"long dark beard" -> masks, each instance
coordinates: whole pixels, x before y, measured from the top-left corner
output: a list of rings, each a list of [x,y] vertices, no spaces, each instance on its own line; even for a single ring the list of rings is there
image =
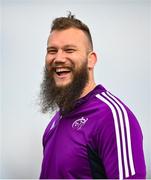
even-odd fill
[[[51,111],[51,112],[55,110],[59,107],[61,114],[64,115],[73,110],[75,105],[75,101],[80,97],[88,81],[88,75],[87,62],[86,62],[77,70],[72,71],[73,75],[73,79],[71,83],[65,86],[61,87],[57,87],[53,77],[53,72],[49,72],[46,67],[44,70],[44,76],[43,81],[41,85],[40,97],[40,101],[41,111],[44,113]]]

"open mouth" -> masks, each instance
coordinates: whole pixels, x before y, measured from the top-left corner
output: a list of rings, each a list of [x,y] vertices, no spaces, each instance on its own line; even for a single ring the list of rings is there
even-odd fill
[[[56,67],[55,72],[58,76],[63,76],[68,74],[72,71],[68,68],[57,68]]]

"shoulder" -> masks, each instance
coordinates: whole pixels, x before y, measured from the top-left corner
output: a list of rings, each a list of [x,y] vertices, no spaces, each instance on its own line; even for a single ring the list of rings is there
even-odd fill
[[[98,119],[101,119],[101,121],[98,121],[99,125],[97,126],[100,127],[101,125],[101,129],[98,128],[99,132],[103,129],[108,133],[109,131],[116,134],[117,135],[124,132],[130,136],[139,136],[141,140],[142,136],[142,134],[140,126],[137,119],[133,113],[120,99],[113,95],[109,92],[108,91],[104,91],[104,92],[96,94],[95,96],[96,98],[97,107],[99,108],[98,115]]]
[[[111,112],[114,119],[119,118],[119,119],[122,118],[126,120],[128,119],[126,118],[135,119],[136,119],[135,115],[133,113],[128,107],[128,106],[123,103],[119,98],[112,94],[108,91],[105,91],[101,93],[95,95],[99,102],[97,103],[100,104],[101,108],[104,107],[104,110],[109,111],[110,109],[110,113]]]

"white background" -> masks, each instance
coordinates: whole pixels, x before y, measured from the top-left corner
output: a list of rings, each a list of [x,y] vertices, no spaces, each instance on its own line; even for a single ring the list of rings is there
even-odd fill
[[[90,26],[94,43],[94,47],[98,55],[98,61],[95,70],[95,74],[96,82],[102,84],[109,90],[124,101],[131,109],[137,117],[142,128],[144,136],[144,148],[148,174],[147,177],[151,179],[151,137],[150,133],[151,125],[151,89],[150,58],[151,26],[151,0],[56,0],[1,0],[0,3],[0,93],[0,120],[0,178],[38,178],[39,176],[42,157],[42,147],[41,140],[44,130],[50,119],[50,115],[44,115],[39,112],[39,107],[37,104],[37,99],[39,91],[39,87],[41,82],[46,48],[46,43],[52,20],[59,16],[66,16],[68,9],[77,15],[75,16]]]

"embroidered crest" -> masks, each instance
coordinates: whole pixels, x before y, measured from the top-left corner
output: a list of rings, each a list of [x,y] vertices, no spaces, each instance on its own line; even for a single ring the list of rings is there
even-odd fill
[[[88,118],[85,118],[83,117],[79,119],[74,121],[72,125],[72,129],[73,128],[77,130],[81,129],[85,124],[87,122]]]

